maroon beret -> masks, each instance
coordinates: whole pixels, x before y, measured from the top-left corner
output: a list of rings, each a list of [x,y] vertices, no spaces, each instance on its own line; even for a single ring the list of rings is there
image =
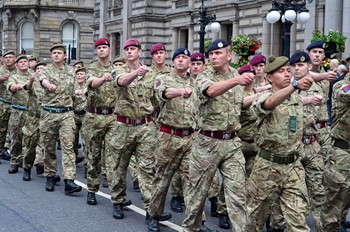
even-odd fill
[[[252,65],[256,65],[260,63],[262,63],[266,64],[266,57],[263,55],[259,54],[257,55],[256,55],[251,59],[250,64]]]
[[[134,38],[131,38],[127,40],[126,41],[124,44],[124,49],[130,46],[134,46],[140,48],[141,48],[141,45],[138,39]]]
[[[252,72],[251,67],[251,65],[250,64],[246,64],[242,66],[238,69],[238,72],[240,75],[246,72]]]
[[[205,62],[205,58],[203,54],[198,52],[194,53],[193,53],[190,58],[191,63],[193,61],[202,61],[203,63]]]
[[[110,42],[108,38],[101,38],[97,40],[96,40],[94,45],[95,47],[96,48],[101,45],[105,45],[110,46]]]
[[[159,43],[157,43],[153,45],[150,50],[150,54],[152,55],[156,52],[161,51],[161,50],[166,51],[166,49],[164,45],[165,44]]]

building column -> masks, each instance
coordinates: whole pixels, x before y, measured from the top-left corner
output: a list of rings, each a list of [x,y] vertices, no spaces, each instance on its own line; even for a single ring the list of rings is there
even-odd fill
[[[343,17],[342,19],[343,5],[343,0],[326,0],[325,3],[325,9],[327,9],[325,12],[325,24],[324,33],[327,34],[330,29],[333,30],[337,30],[341,32],[342,28],[342,23]],[[349,1],[344,1],[347,2]],[[348,21],[343,21],[346,22]]]
[[[296,39],[297,41],[296,37],[297,31],[296,26],[297,28],[297,23],[296,21],[292,24],[291,28],[290,41],[290,55],[292,55],[296,50]]]
[[[187,47],[190,52],[193,53],[194,45],[194,30],[193,26],[190,26],[188,30],[188,45]]]
[[[100,20],[99,27],[99,38],[101,38],[105,36],[105,31],[104,22],[106,17],[105,15],[106,11],[106,7],[105,0],[101,0],[100,3],[100,17],[99,22]]]
[[[350,1],[348,0],[344,0],[343,3],[343,9],[342,16],[343,22],[350,22],[350,13],[349,15],[350,9]],[[350,29],[347,23],[343,23],[342,28],[342,34],[347,37],[346,44],[345,42],[345,46],[348,50],[350,47]],[[350,52],[346,50],[342,55],[342,58],[346,58],[348,55],[345,55],[346,52],[347,54]]]
[[[262,40],[263,44],[261,50],[262,54],[266,56],[269,56],[271,53],[271,24],[267,22],[266,17],[266,16],[263,17],[262,32]]]
[[[178,46],[178,30],[177,28],[173,28],[172,31],[172,50],[169,52],[172,54],[174,53]]]

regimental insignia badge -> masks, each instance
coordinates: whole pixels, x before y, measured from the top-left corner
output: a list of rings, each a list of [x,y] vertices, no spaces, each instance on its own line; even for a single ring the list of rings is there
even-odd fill
[[[305,57],[303,56],[301,56],[300,59],[301,62],[304,62],[305,61]]]
[[[222,48],[223,47],[223,43],[221,42],[219,42],[218,45],[219,48]]]

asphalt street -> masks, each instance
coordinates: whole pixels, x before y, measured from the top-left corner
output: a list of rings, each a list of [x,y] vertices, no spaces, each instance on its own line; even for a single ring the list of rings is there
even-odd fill
[[[147,232],[147,227],[145,221],[145,214],[139,192],[133,191],[131,178],[128,176],[127,196],[134,203],[125,210],[125,218],[121,220],[114,219],[112,216],[113,208],[110,199],[110,193],[109,189],[101,187],[97,195],[98,204],[95,206],[86,205],[86,180],[84,177],[84,168],[83,163],[77,165],[77,172],[76,183],[82,186],[83,190],[70,196],[64,195],[64,183],[62,181],[56,185],[54,193],[45,191],[45,186],[46,178],[42,175],[37,175],[34,167],[32,171],[32,180],[26,183],[22,179],[23,169],[19,169],[18,174],[8,174],[8,169],[10,165],[9,161],[1,160],[0,171],[0,231],[27,232],[91,232],[95,231],[114,232]],[[173,216],[171,220],[163,223],[161,227],[161,232],[182,231],[181,224],[185,216],[184,213],[177,213],[171,212]],[[225,232],[231,230],[224,230],[218,227],[218,218],[210,217],[210,202],[207,201],[205,207],[207,218],[206,224],[210,228]],[[170,212],[169,205],[171,196],[168,194],[165,212]],[[308,217],[308,222],[313,232],[316,231],[312,220]],[[59,173],[61,176],[61,163],[59,162]],[[60,158],[60,150],[57,153]]]

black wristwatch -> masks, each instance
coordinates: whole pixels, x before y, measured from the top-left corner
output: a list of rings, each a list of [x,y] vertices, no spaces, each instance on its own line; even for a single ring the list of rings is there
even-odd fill
[[[294,79],[291,84],[292,84],[292,85],[295,90],[299,90],[298,83],[299,82],[295,79]]]

